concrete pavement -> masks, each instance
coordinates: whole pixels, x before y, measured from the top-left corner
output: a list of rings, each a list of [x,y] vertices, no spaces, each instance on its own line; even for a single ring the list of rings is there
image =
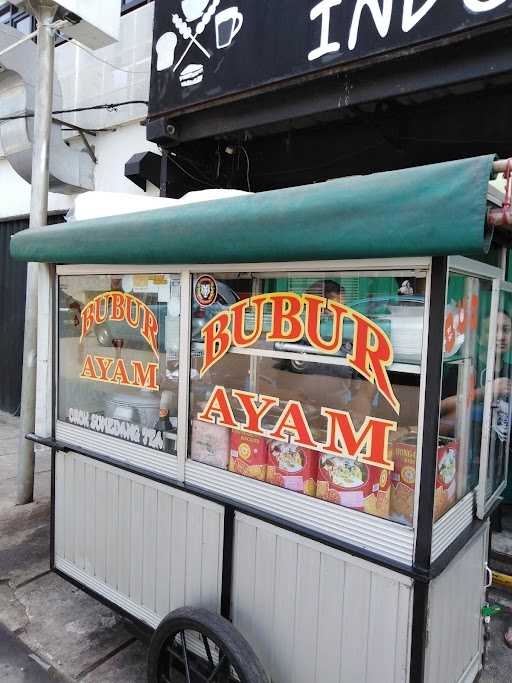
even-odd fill
[[[0,682],[17,683],[55,680],[91,683],[143,683],[146,679],[146,647],[137,641],[121,619],[109,609],[50,571],[49,560],[50,518],[50,456],[47,449],[39,448],[36,461],[35,500],[31,505],[15,507],[16,454],[18,434],[18,419],[0,413]]]
[[[17,683],[22,680],[25,683],[38,683],[54,681],[66,681],[52,666],[43,661],[28,648],[24,643],[0,623],[0,680],[6,683]]]

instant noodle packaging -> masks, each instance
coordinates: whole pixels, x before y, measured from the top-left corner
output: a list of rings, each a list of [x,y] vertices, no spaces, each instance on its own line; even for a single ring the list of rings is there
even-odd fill
[[[319,452],[291,443],[287,443],[271,439],[268,443],[268,455],[267,482],[301,493],[312,496],[316,496],[316,489]]]
[[[231,448],[229,462],[229,470],[244,476],[264,481],[267,473],[267,441],[264,437],[245,432],[235,431],[231,433]]]
[[[230,431],[227,427],[202,422],[198,420],[192,420],[191,450],[191,459],[223,469],[227,469],[229,453]]]
[[[379,499],[381,475],[381,468],[373,467],[352,459],[320,453],[316,496],[339,505],[367,512],[375,515],[379,514],[378,505],[383,514],[387,511],[385,501],[389,494],[389,489],[383,491],[383,496]],[[386,487],[388,479],[386,475],[383,482]]]
[[[416,476],[416,436],[413,441],[405,440],[401,442],[394,442],[392,449],[392,459],[394,463],[394,470],[390,473],[391,483],[391,498],[390,502],[391,506],[391,519],[405,523],[412,524],[413,520]]]
[[[436,469],[436,484],[434,500],[434,521],[436,521],[455,503],[456,497],[456,482],[458,451],[458,443],[454,441],[447,444],[439,446],[437,450]]]

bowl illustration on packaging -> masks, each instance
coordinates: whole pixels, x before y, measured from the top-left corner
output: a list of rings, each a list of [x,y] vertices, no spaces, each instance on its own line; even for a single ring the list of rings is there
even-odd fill
[[[295,473],[301,470],[304,466],[304,454],[302,449],[292,444],[273,441],[270,446],[270,455],[277,460],[279,468],[285,470],[290,473]]]
[[[316,496],[316,484],[318,468],[318,452],[290,442],[283,442],[275,440],[270,440],[268,446],[268,461],[267,482],[297,492],[312,496]]]
[[[321,457],[320,467],[327,473],[329,478],[334,485],[341,488],[346,489],[358,488],[364,485],[368,477],[368,471],[365,465],[342,457],[330,457],[325,455]]]

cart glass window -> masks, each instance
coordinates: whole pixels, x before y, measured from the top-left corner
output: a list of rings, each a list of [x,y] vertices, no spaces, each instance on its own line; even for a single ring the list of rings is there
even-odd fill
[[[492,392],[490,415],[489,444],[489,456],[487,466],[485,489],[485,498],[490,499],[493,495],[506,481],[508,456],[510,445],[510,415],[512,403],[511,399],[512,367],[512,293],[508,291],[501,291],[499,301],[496,325],[496,335]],[[488,335],[489,331],[487,325],[483,333]]]
[[[158,450],[174,453],[176,446],[179,331],[180,321],[180,276],[164,274],[128,275],[107,275],[63,276],[59,278],[58,305],[59,366],[58,381],[58,419],[112,437]]]
[[[434,520],[438,519],[478,484],[484,403],[489,328],[491,311],[492,281],[472,276],[451,273],[449,277],[444,330],[444,350],[438,448],[437,453],[437,471],[434,510]]]
[[[337,504],[411,525],[414,512],[420,376],[423,330],[425,278],[422,272],[364,273],[279,273],[256,276],[252,274],[203,274],[193,277],[189,456],[195,461]]]

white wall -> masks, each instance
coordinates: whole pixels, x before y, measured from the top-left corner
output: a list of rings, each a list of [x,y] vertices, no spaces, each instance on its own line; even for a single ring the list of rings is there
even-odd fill
[[[0,220],[28,216],[30,209],[30,185],[13,171],[9,163],[4,159],[0,157]],[[73,198],[54,194],[49,194],[49,211],[65,211],[73,205]]]
[[[127,71],[120,71],[99,61],[73,44],[60,45],[56,50],[55,62],[63,93],[63,108],[69,109],[130,100],[147,100],[149,96],[149,81],[154,3],[150,3],[121,17],[120,42],[95,52],[97,56]],[[124,165],[133,154],[148,150],[158,152],[158,148],[146,141],[146,129],[139,123],[148,113],[145,105],[130,105],[111,112],[104,110],[59,116],[63,119],[86,128],[115,127],[113,132],[102,133],[87,137],[95,150],[98,161],[96,168],[96,190],[144,194],[142,190],[124,177]],[[0,220],[28,215],[30,208],[30,186],[16,174],[0,153]],[[49,211],[67,211],[73,204],[73,197],[49,193]],[[158,195],[158,189],[148,185],[148,195]],[[72,135],[73,144],[83,147],[79,137]]]
[[[146,140],[146,128],[137,123],[117,129],[117,133],[106,133],[98,134],[94,141],[95,151],[98,161],[96,172],[96,184],[95,189],[99,191],[124,192],[135,194],[145,194],[142,190],[124,176],[124,166],[129,157],[136,153],[148,150],[158,153],[158,147]],[[148,183],[146,195],[159,196],[159,188]]]

